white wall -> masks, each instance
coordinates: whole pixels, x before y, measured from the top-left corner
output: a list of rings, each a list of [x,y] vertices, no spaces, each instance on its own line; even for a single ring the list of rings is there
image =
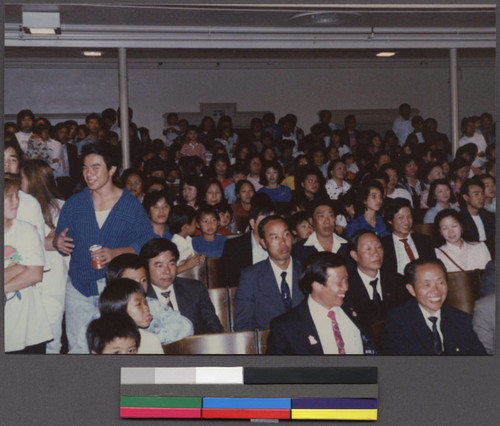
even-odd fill
[[[272,110],[279,117],[291,111],[299,117],[299,125],[306,130],[317,121],[316,112],[321,109],[361,109],[396,108],[401,102],[407,102],[420,110],[424,118],[432,116],[437,119],[441,130],[450,134],[449,92],[449,74],[447,61],[430,60],[426,62],[414,61],[374,62],[333,63],[330,68],[320,64],[280,66],[268,66],[264,63],[233,66],[226,64],[226,68],[217,70],[210,66],[198,65],[196,69],[162,68],[147,64],[129,64],[129,101],[134,111],[134,121],[140,126],[149,127],[153,137],[160,137],[163,124],[162,114],[166,112],[198,112],[200,102],[236,102],[238,111],[253,111]],[[5,72],[5,114],[9,116],[24,108],[30,108],[37,114],[83,114],[118,106],[118,72],[112,65],[97,67],[82,63],[26,64],[7,61]],[[461,63],[459,79],[460,117],[488,111],[494,113],[494,60],[476,63]],[[338,124],[342,124],[343,117],[333,117]]]

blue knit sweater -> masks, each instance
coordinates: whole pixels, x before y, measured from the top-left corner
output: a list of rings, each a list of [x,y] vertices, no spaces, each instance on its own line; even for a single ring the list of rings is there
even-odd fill
[[[151,223],[141,203],[125,189],[117,202],[111,210],[101,229],[96,219],[93,201],[88,187],[81,192],[74,195],[68,199],[61,210],[56,232],[56,236],[68,227],[68,236],[72,238],[75,246],[70,260],[69,273],[73,286],[86,297],[98,295],[97,280],[105,277],[106,267],[99,270],[93,270],[89,248],[96,243],[112,249],[130,246],[138,253],[144,244],[154,237]]]

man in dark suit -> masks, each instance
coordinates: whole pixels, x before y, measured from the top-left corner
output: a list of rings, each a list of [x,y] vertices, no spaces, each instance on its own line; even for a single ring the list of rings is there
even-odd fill
[[[336,216],[333,207],[332,200],[326,197],[318,197],[312,200],[308,205],[309,220],[315,231],[306,239],[293,244],[292,257],[301,263],[309,256],[320,251],[328,251],[333,253],[337,253],[345,258],[348,263],[351,261],[349,255],[347,247],[347,241],[335,233]]]
[[[260,238],[258,234],[258,224],[266,217],[275,213],[275,207],[268,194],[255,194],[252,198],[251,207],[249,213],[249,224],[251,231],[246,233],[240,237],[229,239],[225,243],[219,266],[220,274],[220,281],[223,286],[238,286],[241,270],[247,267],[266,259],[268,255],[259,243]]]
[[[146,265],[150,284],[147,291],[147,296],[158,299],[162,303],[169,306],[178,311],[192,322],[195,334],[219,333],[224,331],[219,319],[215,313],[215,309],[209,297],[207,289],[200,281],[196,280],[177,277],[177,261],[180,256],[176,245],[167,239],[158,238],[149,241],[141,248],[140,257]]]
[[[271,215],[262,220],[258,227],[261,244],[269,254],[269,258],[247,268],[242,271],[234,302],[235,313],[234,318],[234,327],[236,331],[258,329],[267,329],[272,319],[298,305],[304,298],[298,284],[298,277],[301,266],[291,258],[292,235],[285,220],[279,216]]]
[[[389,312],[386,319],[382,336],[382,349],[384,354],[430,355],[475,355],[487,353],[473,330],[471,318],[468,314],[444,304],[447,294],[447,275],[445,267],[439,259],[418,259],[408,264],[405,269],[405,278],[407,289],[414,298]]]
[[[362,314],[344,302],[348,287],[348,274],[345,260],[342,256],[329,252],[318,252],[310,257],[304,262],[300,280],[300,287],[308,297],[300,304],[288,312],[272,320],[268,340],[267,354],[376,354],[377,350],[373,334]]]
[[[384,258],[384,251],[379,237],[373,232],[369,230],[360,230],[353,235],[349,242],[350,254],[356,263],[356,268],[349,272],[349,290],[346,295],[346,302],[360,309],[370,324],[384,320],[388,310],[406,301],[410,296],[405,288],[397,279],[395,275],[381,269]]]
[[[62,195],[67,199],[71,196],[78,180],[82,178],[81,173],[81,168],[77,153],[77,148],[69,142],[69,130],[66,123],[58,123],[55,127],[54,131],[56,140],[60,142],[62,146],[61,158],[59,168],[53,173],[56,177],[57,186]]]
[[[485,201],[485,197],[484,193],[485,189],[484,184],[480,176],[474,176],[473,178],[465,180],[460,189],[460,193],[463,201],[463,207],[460,212],[460,214],[463,224],[463,239],[470,242],[484,241],[488,247],[493,258],[494,257],[495,245],[495,215],[484,209]]]
[[[401,198],[387,199],[384,209],[384,219],[392,226],[392,234],[383,238],[382,243],[384,254],[384,259],[382,269],[393,276],[397,274],[397,278],[400,284],[404,285],[403,275],[405,266],[413,260],[420,258],[436,258],[433,244],[430,238],[425,235],[412,232],[413,224],[413,213],[411,205],[407,199]]]

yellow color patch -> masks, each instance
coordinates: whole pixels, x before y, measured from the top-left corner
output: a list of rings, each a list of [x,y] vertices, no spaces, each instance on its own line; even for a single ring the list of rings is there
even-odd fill
[[[291,409],[291,418],[294,420],[317,419],[328,420],[368,420],[370,421],[377,420],[377,416],[378,410],[374,409]]]

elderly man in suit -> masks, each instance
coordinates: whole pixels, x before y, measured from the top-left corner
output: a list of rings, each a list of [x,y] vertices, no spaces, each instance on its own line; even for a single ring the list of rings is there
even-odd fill
[[[384,219],[392,226],[392,233],[382,239],[382,245],[384,252],[384,256],[383,269],[390,274],[396,275],[399,282],[403,285],[403,275],[405,266],[410,262],[419,258],[436,258],[433,244],[430,238],[425,235],[412,232],[413,224],[413,213],[411,205],[407,199],[401,198],[388,199],[384,211]]]
[[[186,278],[177,277],[177,261],[179,257],[179,252],[176,245],[167,239],[157,238],[149,241],[141,248],[140,257],[146,265],[150,283],[146,296],[157,299],[161,303],[169,306],[173,309],[178,311],[192,322],[195,334],[219,333],[224,331],[219,319],[215,313],[215,309],[209,297],[207,289],[200,281]]]
[[[405,279],[408,291],[414,298],[389,312],[386,318],[382,339],[382,349],[385,354],[429,355],[472,355],[485,354],[486,352],[473,329],[472,321],[468,314],[444,304],[447,294],[447,272],[442,262],[437,259],[418,259],[408,264],[405,268]]]
[[[348,276],[345,259],[340,255],[328,252],[319,252],[311,256],[304,262],[299,285],[308,297],[294,309],[274,319],[271,323],[268,345],[267,354],[376,354],[377,350],[373,334],[362,314],[344,302],[349,287]]]
[[[261,245],[269,253],[269,258],[247,268],[242,271],[234,302],[235,312],[235,320],[234,327],[236,331],[258,329],[267,329],[272,319],[298,305],[304,298],[298,284],[300,265],[291,258],[292,235],[285,220],[279,216],[273,215],[267,217],[261,221],[258,227]]]
[[[394,273],[381,269],[384,259],[384,250],[379,237],[373,232],[369,230],[360,230],[353,235],[349,242],[350,254],[356,263],[356,268],[349,272],[349,290],[346,295],[346,299],[350,304],[358,307],[363,313],[370,324],[384,320],[388,310],[408,300],[410,296],[405,288],[396,277]]]
[[[240,278],[240,273],[242,269],[266,259],[269,256],[259,243],[260,238],[258,232],[259,223],[266,217],[275,213],[275,205],[267,194],[255,194],[252,198],[251,207],[249,213],[249,221],[250,231],[239,237],[230,239],[226,241],[220,261],[220,275],[221,284],[225,286],[236,286]]]

